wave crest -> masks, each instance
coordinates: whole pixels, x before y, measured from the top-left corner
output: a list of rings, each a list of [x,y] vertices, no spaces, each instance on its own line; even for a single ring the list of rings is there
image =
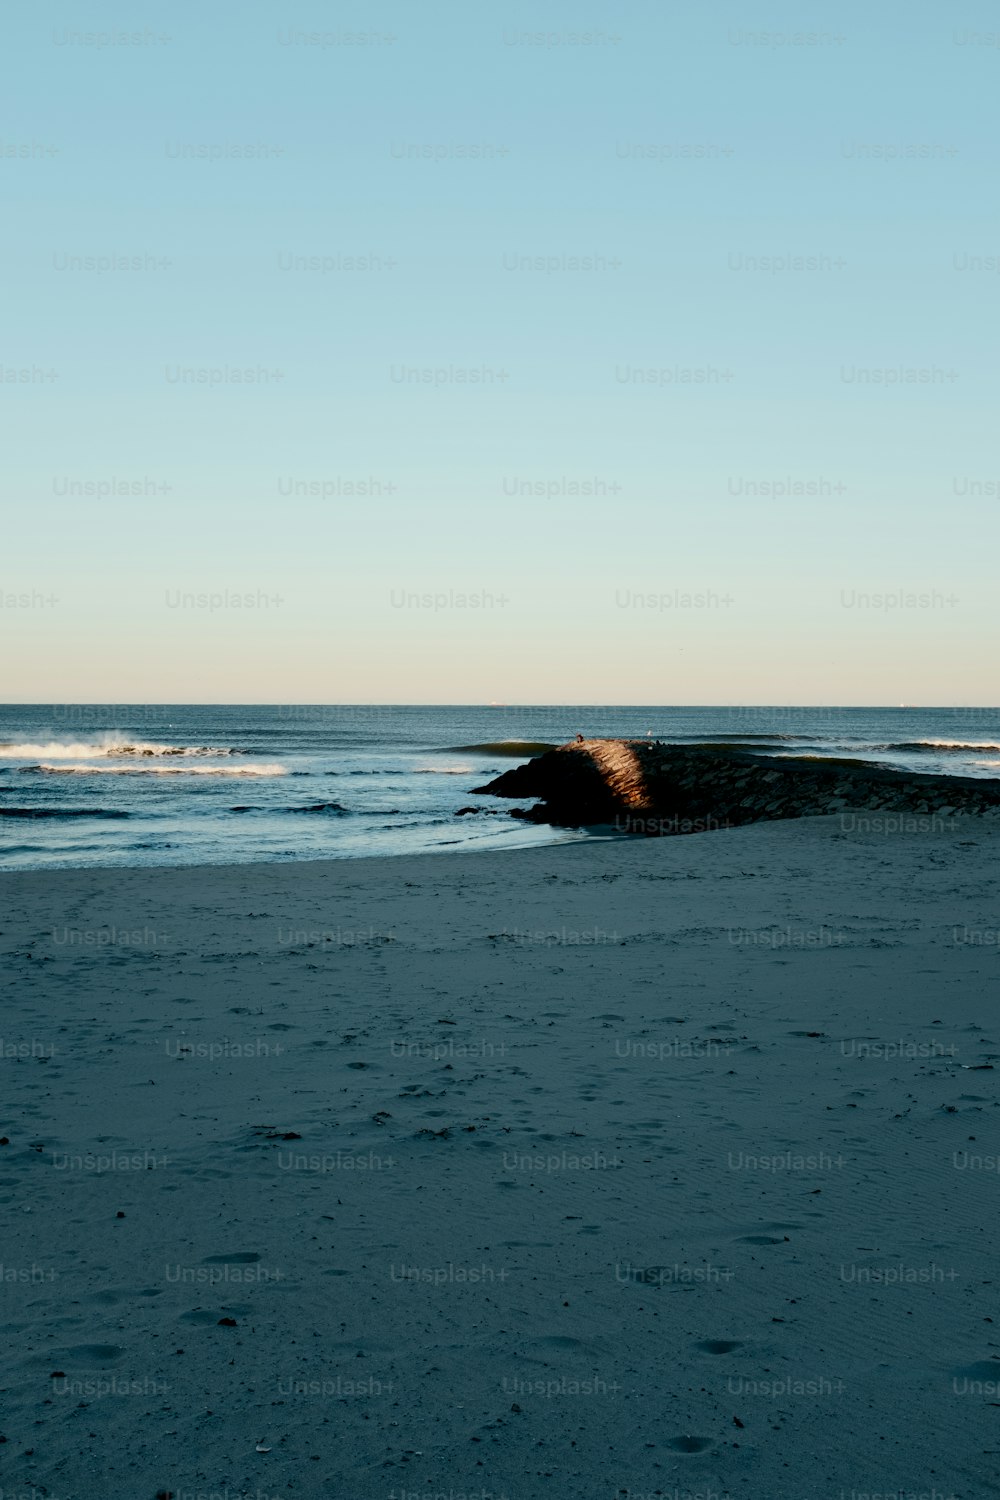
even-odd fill
[[[0,759],[69,759],[78,760],[123,757],[153,758],[162,757],[224,757],[243,753],[229,747],[185,746],[118,738],[108,735],[98,740],[73,742],[51,741],[44,743],[10,742],[0,743]]]
[[[333,802],[321,802],[315,804],[285,808],[288,813],[327,813],[346,814],[349,810],[340,804]]]
[[[893,748],[921,750],[927,749],[935,751],[946,750],[961,751],[986,751],[993,750],[1000,751],[1000,743],[994,742],[978,742],[943,740],[936,739],[904,743],[888,747]]]
[[[450,753],[486,753],[517,758],[538,755],[556,748],[554,744],[547,742],[509,740],[448,747]]]

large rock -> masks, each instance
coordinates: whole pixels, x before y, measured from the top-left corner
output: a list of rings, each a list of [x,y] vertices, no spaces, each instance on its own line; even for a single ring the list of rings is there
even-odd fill
[[[827,814],[847,809],[902,813],[920,817],[1000,811],[1000,780],[912,773],[846,760],[777,759],[723,746],[678,746],[646,741],[591,740],[563,745],[503,774],[475,791],[493,796],[543,799],[537,805],[512,815],[559,826],[614,825],[621,830],[655,836],[706,831],[764,820]]]

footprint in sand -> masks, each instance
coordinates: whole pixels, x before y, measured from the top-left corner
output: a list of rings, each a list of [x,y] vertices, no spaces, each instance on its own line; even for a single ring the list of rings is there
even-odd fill
[[[531,1342],[535,1345],[540,1345],[555,1349],[582,1349],[590,1346],[587,1342],[568,1335],[548,1335],[534,1338]]]
[[[761,1245],[778,1244],[785,1243],[789,1237],[783,1231],[802,1229],[803,1225],[799,1222],[787,1222],[773,1221],[764,1223],[758,1226],[759,1231],[771,1231],[771,1233],[761,1233],[739,1236],[737,1242]]]
[[[702,1452],[713,1446],[713,1440],[705,1437],[689,1435],[681,1435],[667,1440],[667,1446],[677,1452],[690,1454]]]
[[[108,1344],[85,1344],[67,1348],[60,1359],[61,1363],[72,1363],[77,1360],[105,1365],[113,1363],[122,1357],[125,1351],[123,1346]]]
[[[221,1316],[246,1316],[252,1311],[251,1307],[247,1303],[238,1305],[231,1305],[213,1310],[198,1308],[189,1311],[180,1315],[181,1321],[198,1325],[210,1324],[217,1325]]]
[[[165,1288],[144,1288],[134,1291],[130,1289],[116,1288],[110,1288],[82,1295],[79,1299],[80,1303],[102,1306],[111,1306],[128,1301],[136,1297],[153,1297],[162,1295]]]

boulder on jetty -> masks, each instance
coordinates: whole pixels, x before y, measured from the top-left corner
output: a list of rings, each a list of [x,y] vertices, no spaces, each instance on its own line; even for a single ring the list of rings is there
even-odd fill
[[[678,745],[642,740],[595,739],[563,745],[506,772],[475,792],[481,795],[543,799],[530,809],[515,809],[511,815],[535,822],[570,827],[613,824],[620,831],[656,836],[712,831],[765,820],[824,815],[849,809],[925,816],[1000,811],[1000,780],[912,773],[854,760],[794,757],[780,759],[729,746]]]

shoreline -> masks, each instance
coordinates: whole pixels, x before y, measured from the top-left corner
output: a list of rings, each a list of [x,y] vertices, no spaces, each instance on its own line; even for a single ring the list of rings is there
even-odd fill
[[[553,837],[549,840],[478,847],[471,842],[415,851],[395,850],[376,853],[298,857],[192,864],[95,864],[0,867],[0,881],[34,876],[48,880],[64,876],[117,873],[195,875],[199,872],[211,873],[363,866],[456,856],[489,858],[514,856],[597,845],[628,845],[645,843],[643,817],[628,813],[627,820],[633,827],[622,827],[615,823],[552,825]],[[846,808],[835,814],[809,816],[808,822],[835,821],[841,834],[953,834],[994,824],[993,813],[960,812],[944,817],[938,813],[921,814]],[[760,823],[714,824],[709,816],[702,820],[706,826],[679,827],[675,830],[686,837],[726,835],[758,827]],[[650,836],[660,831],[663,820],[651,818]],[[767,819],[768,823],[808,821],[807,819]],[[667,820],[668,830],[674,819]]]
[[[96,874],[117,871],[186,873],[247,870],[264,867],[270,869],[297,868],[303,866],[343,866],[427,858],[436,859],[455,855],[482,856],[514,855],[594,843],[631,842],[632,835],[609,824],[580,827],[572,831],[554,828],[551,839],[500,843],[487,847],[479,847],[471,840],[415,851],[393,849],[377,853],[356,854],[348,852],[336,855],[249,859],[244,861],[155,864],[151,863],[132,864],[122,861],[111,864],[89,862],[74,865],[0,866],[0,882],[8,878],[33,875],[51,878],[59,875],[92,872]]]

